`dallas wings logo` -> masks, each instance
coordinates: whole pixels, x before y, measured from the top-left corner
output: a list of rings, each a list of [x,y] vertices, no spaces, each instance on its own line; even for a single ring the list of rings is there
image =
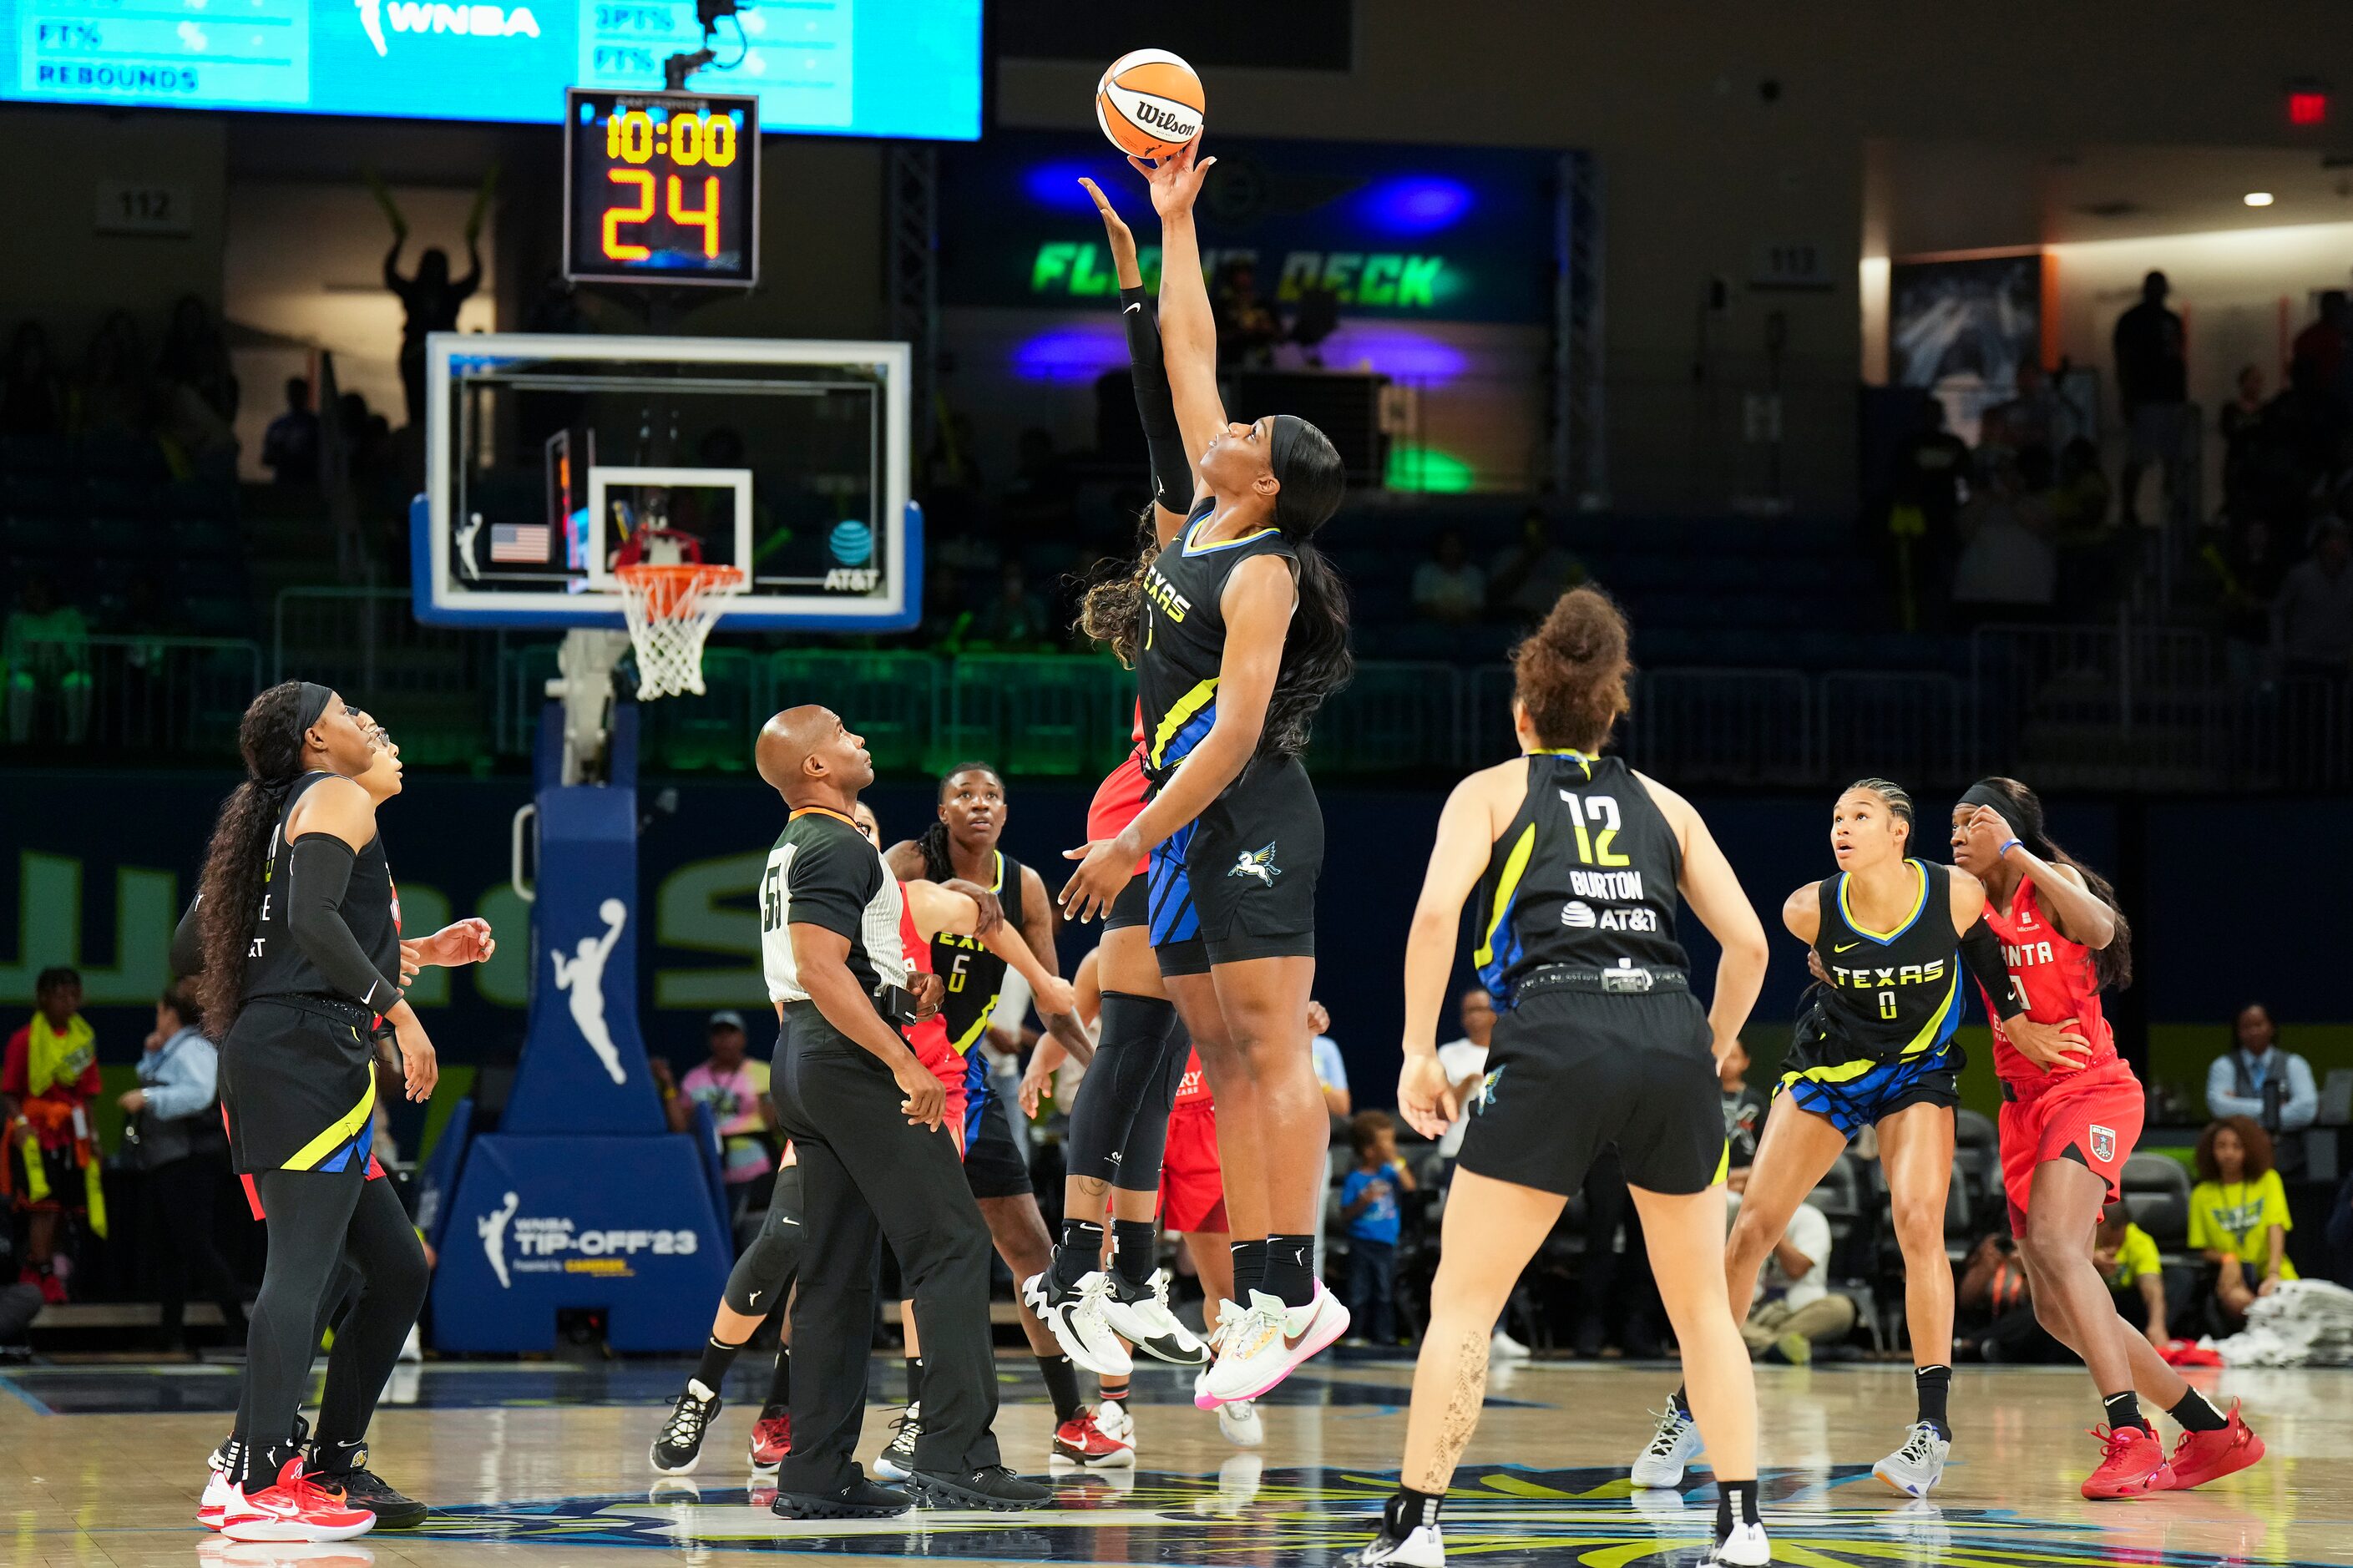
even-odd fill
[[[1253,879],[1270,889],[1282,869],[1272,863],[1277,847],[1273,842],[1258,850],[1241,853],[1227,873],[1228,877]]]

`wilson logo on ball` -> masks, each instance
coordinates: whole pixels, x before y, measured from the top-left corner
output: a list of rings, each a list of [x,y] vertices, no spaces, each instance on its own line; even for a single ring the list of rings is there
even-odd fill
[[[1198,76],[1186,61],[1168,51],[1147,49],[1130,52],[1113,63],[1099,81],[1096,98],[1097,120],[1108,139],[1124,153],[1152,159],[1165,158],[1199,134],[1204,121],[1205,96]]]

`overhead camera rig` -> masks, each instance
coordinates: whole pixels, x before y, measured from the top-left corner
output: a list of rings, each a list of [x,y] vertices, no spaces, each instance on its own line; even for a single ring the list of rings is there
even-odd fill
[[[716,56],[712,45],[719,20],[739,16],[739,0],[696,0],[696,16],[702,30],[702,47],[692,53],[672,54],[664,63],[665,90],[683,91],[693,72],[715,63]]]

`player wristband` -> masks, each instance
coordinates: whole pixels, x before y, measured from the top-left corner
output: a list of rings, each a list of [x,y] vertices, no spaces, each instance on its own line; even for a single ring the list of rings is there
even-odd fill
[[[2014,837],[2001,843],[1998,848],[1997,855],[1998,858],[2005,858],[2009,849],[2019,846],[2022,841]]]

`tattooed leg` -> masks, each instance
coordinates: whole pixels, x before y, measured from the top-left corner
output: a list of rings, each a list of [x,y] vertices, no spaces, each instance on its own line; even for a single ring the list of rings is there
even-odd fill
[[[1440,1266],[1432,1289],[1431,1314],[1417,1363],[1402,1474],[1406,1486],[1442,1495],[1477,1425],[1486,1384],[1490,1339],[1499,1314],[1525,1264],[1549,1231],[1566,1202],[1564,1196],[1497,1181],[1458,1168],[1447,1200]]]

